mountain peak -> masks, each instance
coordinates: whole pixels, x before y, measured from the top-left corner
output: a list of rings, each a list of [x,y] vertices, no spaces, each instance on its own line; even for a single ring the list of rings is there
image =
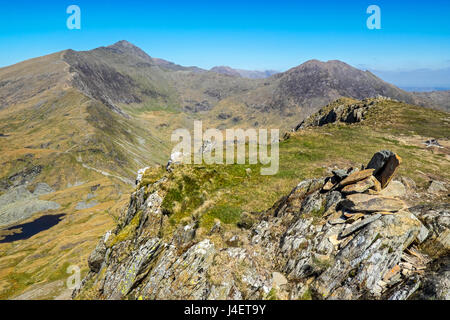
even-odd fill
[[[312,59],[307,61],[297,67],[318,67],[322,68],[331,67],[337,67],[354,68],[344,62],[339,60],[335,60],[321,61],[316,59]]]
[[[113,50],[120,53],[136,56],[148,61],[151,61],[152,59],[148,54],[141,49],[135,45],[125,40],[121,40],[112,45],[107,47],[107,49]]]
[[[110,47],[119,48],[138,48],[138,47],[126,40],[123,40],[119,41],[110,46]]]

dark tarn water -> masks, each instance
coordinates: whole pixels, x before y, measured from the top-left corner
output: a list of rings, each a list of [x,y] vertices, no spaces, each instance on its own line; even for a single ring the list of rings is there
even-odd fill
[[[56,215],[46,215],[39,218],[31,222],[15,226],[5,229],[7,231],[17,230],[20,232],[9,235],[4,236],[5,238],[0,240],[0,243],[9,243],[14,242],[20,240],[24,240],[28,239],[37,234],[41,232],[49,229],[58,224],[62,220],[60,219],[66,215],[64,214],[60,214]]]

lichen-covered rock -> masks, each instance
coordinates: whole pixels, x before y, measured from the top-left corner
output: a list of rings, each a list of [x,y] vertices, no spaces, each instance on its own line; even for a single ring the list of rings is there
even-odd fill
[[[384,197],[376,195],[362,194],[354,194],[347,196],[346,200],[342,202],[342,206],[351,211],[356,212],[379,212],[381,211],[396,212],[406,207],[406,204],[402,200],[394,198]]]

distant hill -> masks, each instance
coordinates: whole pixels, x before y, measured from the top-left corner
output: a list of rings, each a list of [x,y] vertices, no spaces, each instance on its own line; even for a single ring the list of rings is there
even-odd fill
[[[333,61],[323,62],[316,60],[312,60],[282,73],[277,74],[264,80],[263,84],[238,96],[233,96],[220,102],[215,109],[217,118],[227,114],[227,126],[237,123],[245,123],[254,126],[262,125],[269,126],[294,126],[300,121],[316,111],[322,106],[341,97],[360,99],[383,96],[413,104],[423,103],[424,105],[428,102],[423,98],[419,99],[413,94],[400,89],[384,81],[367,71],[360,70],[340,61]]]
[[[230,67],[226,66],[217,66],[210,69],[210,71],[226,75],[240,77],[252,79],[262,79],[267,78],[275,74],[279,73],[278,71],[270,70],[260,71],[256,71],[240,69],[234,69]]]
[[[399,87],[412,88],[414,87],[419,88],[423,87],[434,88],[450,88],[450,68],[435,69],[429,69],[423,68],[421,69],[412,70],[404,71],[390,71],[374,70],[370,70],[371,72],[389,82],[394,84]]]

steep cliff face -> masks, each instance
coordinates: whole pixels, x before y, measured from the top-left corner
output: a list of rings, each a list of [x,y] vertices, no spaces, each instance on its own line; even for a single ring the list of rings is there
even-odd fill
[[[433,208],[417,207],[411,209],[398,197],[402,195],[401,183],[392,179],[402,160],[390,151],[376,153],[365,169],[335,170],[330,177],[302,181],[286,196],[280,199],[269,211],[243,215],[239,224],[240,229],[229,234],[218,221],[208,232],[199,232],[196,214],[178,224],[170,224],[170,199],[173,195],[167,186],[174,175],[163,174],[162,169],[151,170],[145,174],[115,230],[105,235],[89,258],[90,271],[72,297],[79,299],[393,299],[426,298],[449,299],[448,255],[450,246],[448,237],[450,212],[448,205]],[[174,167],[173,172],[182,169]]]

